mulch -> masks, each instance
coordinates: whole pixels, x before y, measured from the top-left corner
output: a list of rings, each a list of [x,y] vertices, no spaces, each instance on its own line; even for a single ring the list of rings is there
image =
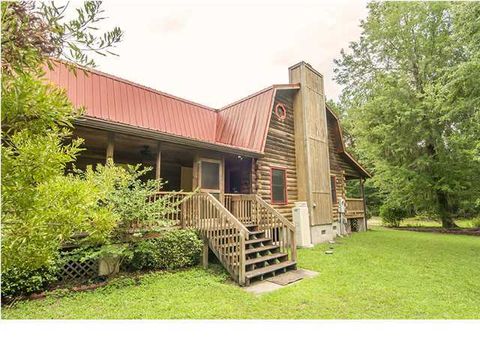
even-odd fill
[[[403,230],[421,232],[442,233],[446,234],[469,235],[476,236],[480,236],[480,228],[472,229],[459,228],[453,229],[447,229],[436,227],[400,227],[396,229]]]
[[[2,306],[12,305],[18,301],[29,300],[38,300],[46,298],[48,294],[52,291],[50,289],[48,292],[46,291],[38,293],[34,293],[29,295],[25,295],[19,296],[12,298],[2,298]],[[62,289],[68,292],[77,292],[90,291],[108,285],[108,281],[104,281],[96,283],[80,285],[69,288],[57,288]]]

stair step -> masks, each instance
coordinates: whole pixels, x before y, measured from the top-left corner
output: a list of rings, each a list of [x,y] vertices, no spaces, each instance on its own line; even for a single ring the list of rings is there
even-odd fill
[[[249,254],[258,252],[269,251],[276,249],[280,248],[279,247],[278,245],[269,245],[267,246],[262,246],[245,250],[245,254]]]
[[[270,238],[256,238],[258,239],[253,239],[245,241],[245,243],[246,245],[253,244],[261,242],[265,242],[273,240]]]
[[[265,233],[265,230],[257,230],[253,231],[249,231],[249,235],[255,235]]]
[[[287,257],[289,255],[285,253],[274,253],[276,254],[272,254],[255,258],[249,259],[246,261],[246,265],[251,265],[257,263],[268,261],[281,258],[283,257]]]
[[[245,273],[247,279],[249,279],[265,274],[280,270],[296,264],[296,262],[292,261],[285,261],[280,263],[260,268]]]

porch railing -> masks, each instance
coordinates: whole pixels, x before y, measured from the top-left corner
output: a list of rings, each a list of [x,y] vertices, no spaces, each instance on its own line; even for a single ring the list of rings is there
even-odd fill
[[[255,194],[224,194],[224,202],[225,208],[229,210],[238,220],[247,225],[257,225],[259,230],[265,231],[267,237],[271,238],[274,244],[279,246],[281,251],[289,254],[291,260],[296,262],[296,250],[295,229],[293,224],[259,196]]]
[[[349,218],[359,218],[364,217],[364,200],[361,198],[347,198],[346,201],[347,205],[346,212],[346,217]]]

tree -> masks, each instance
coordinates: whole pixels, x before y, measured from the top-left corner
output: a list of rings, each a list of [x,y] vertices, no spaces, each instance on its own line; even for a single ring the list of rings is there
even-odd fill
[[[374,183],[391,202],[437,216],[442,222],[442,227],[454,227],[453,215],[456,207],[463,201],[470,202],[478,196],[480,172],[479,145],[480,131],[478,117],[479,85],[478,77],[479,49],[478,4],[453,4],[445,2],[430,2],[418,3],[396,2],[380,3],[373,2],[368,5],[369,14],[366,20],[361,22],[362,34],[358,41],[351,43],[349,53],[342,50],[340,59],[335,60],[336,81],[344,86],[341,98],[345,116],[344,123],[354,140],[356,154],[374,169]],[[476,69],[473,79],[466,76]]]
[[[119,27],[115,27],[110,31],[101,34],[96,26],[105,19],[101,1],[85,1],[82,7],[75,9],[76,16],[69,20],[65,20],[69,4],[58,6],[52,1],[48,2],[19,1],[19,2],[2,2],[2,74],[22,73],[30,71],[37,71],[40,64],[48,63],[51,58],[60,58],[86,66],[95,66],[95,62],[91,54],[103,56],[110,54],[115,55],[111,50],[122,39],[123,33]]]
[[[105,55],[121,38],[122,34],[118,27],[99,36],[93,25],[102,20],[101,2],[86,2],[76,12],[77,17],[65,22],[64,16],[67,6],[58,7],[53,3],[39,5],[33,2],[2,2],[2,96],[1,100],[2,118],[2,275],[11,270],[25,278],[28,272],[49,266],[57,255],[59,246],[76,231],[91,230],[91,240],[100,241],[109,235],[115,225],[115,217],[97,201],[102,196],[86,182],[65,173],[66,165],[74,161],[81,148],[81,140],[70,140],[73,120],[82,113],[74,108],[63,91],[42,81],[43,67],[51,61],[51,56],[73,60],[85,66],[94,62],[89,53]]]

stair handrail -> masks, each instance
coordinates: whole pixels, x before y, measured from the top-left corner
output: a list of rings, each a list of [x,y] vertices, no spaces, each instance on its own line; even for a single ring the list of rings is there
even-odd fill
[[[297,256],[296,245],[295,232],[295,228],[294,224],[287,219],[274,208],[259,196],[260,195],[255,194],[255,199],[258,204],[269,212],[287,228],[290,233],[289,240],[289,245],[291,253],[291,260],[296,261]]]
[[[228,209],[223,206],[221,202],[210,193],[208,192],[201,192],[197,194],[207,194],[208,199],[215,205],[217,209],[223,213],[237,228],[243,235],[248,237],[249,232],[245,225],[240,222]]]
[[[222,253],[220,247],[216,248],[214,241],[210,242],[207,235],[204,240],[209,241],[211,248],[225,267],[234,278],[238,277],[238,284],[243,285],[246,283],[245,268],[246,270],[245,243],[249,236],[249,232],[247,228],[232,214],[210,193],[206,192],[200,192],[195,194],[190,198],[193,200],[203,197],[205,199],[218,211],[219,215],[218,220],[221,221],[221,215],[223,215],[225,219],[238,233],[238,240],[235,241],[238,247],[238,273],[235,273],[235,269],[236,265],[235,260],[231,261],[231,254],[226,253]],[[200,213],[195,213],[196,219],[191,219],[194,226],[201,232],[208,233],[208,230],[203,229],[201,225]],[[214,232],[219,230],[214,224]]]
[[[295,227],[293,223],[291,222],[286,218],[279,212],[264,200],[258,195],[255,195],[257,202],[259,203],[265,208],[276,216],[289,230],[294,231],[295,231]]]

